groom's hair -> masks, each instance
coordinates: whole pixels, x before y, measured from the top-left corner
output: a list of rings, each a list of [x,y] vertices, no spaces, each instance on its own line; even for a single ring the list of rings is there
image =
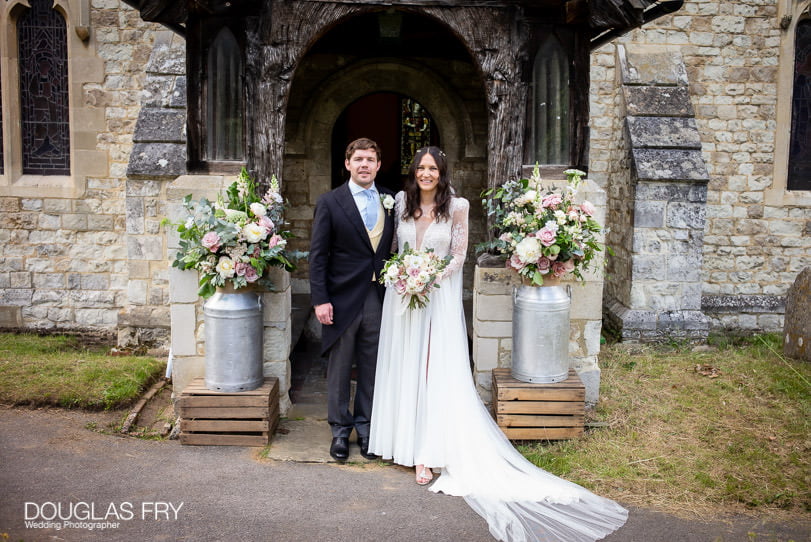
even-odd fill
[[[374,150],[376,153],[378,161],[382,161],[382,154],[380,148],[376,142],[367,138],[359,138],[349,143],[346,149],[345,156],[346,160],[350,160],[353,154],[357,150]]]

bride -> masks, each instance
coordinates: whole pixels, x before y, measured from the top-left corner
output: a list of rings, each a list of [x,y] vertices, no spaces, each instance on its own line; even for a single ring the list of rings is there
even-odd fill
[[[462,267],[467,249],[469,202],[454,195],[449,182],[445,154],[435,146],[420,149],[414,157],[403,192],[396,194],[397,246],[409,245],[419,250],[431,248],[440,256],[453,256],[425,308],[410,310],[393,288],[389,288],[384,301],[377,364],[369,451],[405,466],[415,466],[417,484],[426,485],[433,479],[432,469],[442,469],[430,490],[461,497],[487,521],[492,536],[502,541],[595,541],[618,529],[627,520],[627,511],[616,503],[535,467],[512,446],[490,415],[477,394],[471,376],[466,328],[462,304]]]

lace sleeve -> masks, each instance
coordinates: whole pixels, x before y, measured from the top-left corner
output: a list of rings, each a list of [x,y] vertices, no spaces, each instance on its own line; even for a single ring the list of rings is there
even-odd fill
[[[400,191],[395,196],[394,217],[395,231],[392,240],[391,253],[393,254],[398,252],[398,231],[405,203],[405,191]]]
[[[450,253],[452,260],[443,272],[443,279],[462,269],[466,256],[468,241],[468,223],[469,203],[465,198],[454,198],[452,209],[452,225],[451,230]]]

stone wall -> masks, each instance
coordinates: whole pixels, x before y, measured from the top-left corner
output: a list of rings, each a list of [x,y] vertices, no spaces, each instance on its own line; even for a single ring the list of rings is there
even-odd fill
[[[791,57],[784,57],[793,34],[781,31],[780,20],[791,9],[800,12],[809,2],[792,2],[789,9],[774,0],[761,2],[687,1],[680,11],[621,38],[618,43],[641,46],[656,44],[673,46],[679,49],[686,65],[689,90],[701,142],[702,155],[709,171],[701,273],[702,309],[715,329],[779,331],[783,327],[784,295],[798,273],[811,262],[811,195],[788,193],[785,189],[785,165],[776,156],[785,156],[787,141],[779,132],[788,130],[786,124],[779,128],[775,118],[786,118],[785,112],[790,106],[790,84],[782,85],[777,75],[781,64],[792,65]],[[615,53],[615,43],[592,53],[592,97],[590,177],[611,192],[623,198],[627,155],[622,151],[615,103],[618,93]],[[608,292],[626,289],[631,278],[628,259],[618,258],[615,278],[607,287]],[[626,209],[624,218],[611,222],[613,233],[609,241],[624,251],[629,243],[623,232],[629,218]]]
[[[67,11],[68,20],[71,138],[71,175],[65,177],[22,175],[12,157],[0,179],[0,327],[87,331],[113,335],[119,322],[119,311],[127,301],[127,242],[125,199],[126,172],[144,81],[143,67],[149,57],[159,26],[143,22],[135,11],[116,1],[93,1],[90,11],[89,39],[83,42],[73,29],[80,24],[81,1],[59,2]],[[17,61],[4,47],[4,66],[13,69]],[[2,38],[13,26],[13,19],[0,20]],[[13,17],[20,5],[10,11],[4,7],[0,17]]]

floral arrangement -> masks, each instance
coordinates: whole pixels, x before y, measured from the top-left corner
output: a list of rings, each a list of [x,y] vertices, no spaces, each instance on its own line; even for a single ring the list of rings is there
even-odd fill
[[[271,266],[279,266],[291,271],[295,268],[285,250],[287,240],[293,234],[282,230],[284,202],[279,192],[279,184],[274,174],[264,196],[260,197],[254,181],[243,167],[237,180],[218,196],[216,203],[204,198],[195,203],[188,194],[182,203],[189,213],[187,220],[176,227],[180,235],[179,250],[172,265],[184,270],[197,269],[200,275],[198,294],[205,298],[210,297],[216,289],[230,282],[236,290],[255,283],[272,288],[265,271]]]
[[[477,246],[480,251],[486,250],[507,255],[507,266],[516,270],[528,284],[542,286],[545,278],[563,276],[569,272],[582,281],[582,271],[588,268],[595,254],[604,248],[596,239],[602,228],[594,218],[595,207],[587,201],[575,203],[575,195],[585,173],[576,169],[566,169],[567,184],[561,191],[555,188],[545,191],[541,188],[539,170],[537,164],[531,178],[508,181],[501,186],[484,192],[482,202],[489,216],[493,216],[498,238]]]
[[[442,259],[431,249],[420,251],[412,250],[406,242],[402,251],[386,261],[379,281],[387,287],[393,286],[397,294],[408,300],[408,309],[424,308],[429,301],[428,294],[434,289],[439,287],[437,281],[441,273],[452,259],[449,255]]]

